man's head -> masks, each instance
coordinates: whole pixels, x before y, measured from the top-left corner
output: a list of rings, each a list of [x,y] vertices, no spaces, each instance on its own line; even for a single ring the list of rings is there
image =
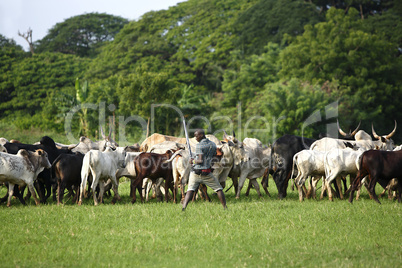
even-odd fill
[[[205,138],[205,133],[203,129],[197,129],[194,134],[194,136],[197,141],[198,142],[199,142],[203,139]]]

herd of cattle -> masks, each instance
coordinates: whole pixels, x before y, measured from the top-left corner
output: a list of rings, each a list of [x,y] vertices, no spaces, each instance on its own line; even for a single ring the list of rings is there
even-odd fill
[[[102,130],[103,140],[95,142],[82,136],[78,144],[68,145],[57,143],[49,137],[45,136],[36,144],[25,144],[0,137],[0,183],[8,186],[8,192],[0,201],[10,206],[12,196],[18,198],[22,204],[32,195],[36,203],[46,203],[53,190],[53,200],[60,204],[66,194],[73,197],[73,201],[81,204],[84,197],[93,196],[95,206],[103,202],[103,194],[111,189],[114,193],[112,204],[121,199],[118,191],[119,179],[124,176],[131,180],[130,195],[134,204],[137,190],[142,201],[148,200],[151,188],[160,200],[164,195],[167,202],[171,197],[176,203],[179,187],[183,199],[191,168],[189,162],[190,154],[186,146],[186,139],[154,133],[140,145],[121,147],[109,135],[105,136]],[[345,193],[349,193],[349,202],[353,201],[355,191],[365,184],[371,198],[380,203],[374,189],[377,182],[388,192],[388,198],[397,197],[401,203],[402,184],[397,182],[402,176],[402,149],[395,146],[391,138],[396,133],[396,123],[390,135],[378,136],[372,126],[373,141],[369,134],[359,129],[360,125],[352,132],[346,133],[338,126],[339,133],[346,138],[340,139],[327,137],[317,140],[291,135],[285,135],[279,138],[270,146],[265,146],[256,138],[249,138],[239,141],[234,134],[229,135],[225,132],[221,141],[211,134],[206,136],[217,145],[217,158],[213,167],[213,173],[225,189],[227,177],[231,178],[238,199],[246,179],[250,180],[246,195],[252,186],[261,197],[259,184],[256,179],[262,177],[261,185],[268,196],[268,176],[272,175],[280,199],[286,197],[289,180],[294,179],[294,185],[298,188],[300,202],[305,197],[316,197],[317,183],[322,178],[321,199],[326,192],[330,201],[336,195],[343,199]],[[199,187],[200,194],[209,200],[205,187]],[[196,141],[193,137],[189,142],[193,152],[195,151]],[[23,194],[27,185],[29,190],[24,199]],[[350,183],[348,188],[345,178],[349,175]],[[304,186],[307,180],[308,189]]]

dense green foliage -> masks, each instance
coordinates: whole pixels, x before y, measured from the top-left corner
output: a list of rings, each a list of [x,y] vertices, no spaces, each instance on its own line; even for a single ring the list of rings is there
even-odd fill
[[[40,40],[36,46],[36,52],[59,52],[67,54],[73,54],[79,56],[87,56],[91,57],[95,56],[99,53],[98,49],[106,42],[113,41],[115,35],[122,29],[124,25],[128,23],[128,20],[123,18],[106,14],[91,13],[72,17],[61,23],[56,24],[42,40]]]
[[[290,192],[286,200],[277,200],[276,187],[270,188],[272,198],[265,196],[259,199],[254,190],[249,197],[242,196],[240,200],[236,200],[232,190],[227,195],[228,210],[224,211],[217,197],[212,196],[212,203],[200,200],[190,203],[185,213],[181,212],[180,204],[150,202],[145,204],[131,204],[129,198],[129,181],[121,182],[119,189],[122,199],[114,205],[110,205],[111,198],[105,200],[105,204],[94,208],[92,200],[88,200],[81,206],[70,204],[71,200],[60,206],[52,203],[35,207],[33,200],[25,207],[20,204],[18,200],[12,200],[12,208],[7,208],[4,203],[0,207],[0,214],[3,222],[0,262],[2,267],[50,266],[63,267],[154,267],[158,266],[171,267],[294,267],[398,267],[402,260],[400,240],[402,235],[400,224],[402,218],[401,205],[383,198],[381,206],[368,198],[367,192],[363,193],[360,201],[354,201],[353,206],[344,200],[327,201],[306,200],[302,203],[298,202],[297,192]],[[0,189],[0,195],[4,195],[4,188]]]
[[[402,119],[402,114],[398,106],[402,99],[402,64],[401,60],[402,42],[402,6],[399,1],[385,0],[377,1],[365,0],[341,1],[327,0],[307,1],[299,0],[285,1],[263,0],[188,0],[166,10],[147,12],[139,20],[128,22],[122,18],[104,14],[91,13],[70,18],[50,29],[48,35],[37,43],[35,55],[30,55],[5,37],[0,36],[0,121],[6,124],[11,120],[20,129],[38,128],[63,133],[69,112],[80,107],[88,107],[76,112],[72,118],[72,130],[75,136],[81,135],[96,136],[99,124],[112,124],[121,139],[144,137],[147,121],[151,118],[151,131],[172,135],[180,135],[182,114],[191,123],[189,128],[204,127],[212,133],[220,129],[235,130],[239,138],[253,136],[267,143],[284,134],[294,134],[316,137],[338,118],[345,129],[353,128],[362,120],[362,128],[369,132],[373,123],[378,134],[390,133],[394,120]],[[85,100],[77,99],[76,79],[82,83],[88,82]],[[328,107],[338,108],[334,116],[326,114]],[[397,143],[402,142],[402,132],[398,131],[394,138]]]

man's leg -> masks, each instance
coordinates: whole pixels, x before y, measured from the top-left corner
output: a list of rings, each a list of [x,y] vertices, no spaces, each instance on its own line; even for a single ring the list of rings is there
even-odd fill
[[[182,208],[182,211],[186,211],[185,210],[189,202],[192,198],[194,193],[194,191],[190,190],[188,190],[185,197]]]
[[[227,209],[226,203],[225,196],[222,190],[218,190],[220,191],[217,191],[217,195],[224,209]]]

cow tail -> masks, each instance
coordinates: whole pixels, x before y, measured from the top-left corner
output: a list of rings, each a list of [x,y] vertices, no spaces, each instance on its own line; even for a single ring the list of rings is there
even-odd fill
[[[328,165],[328,154],[330,152],[327,152],[326,154],[325,152],[324,159],[324,164],[325,178],[328,178],[330,174],[330,171]]]
[[[172,155],[170,159],[164,161],[163,163],[169,163],[173,161],[177,155],[181,155],[179,154],[184,150],[182,149],[179,150]]]
[[[86,186],[90,170],[91,160],[91,154],[89,151],[89,153],[85,155],[81,172],[81,188],[80,190],[82,195],[86,196]]]
[[[361,163],[362,159],[362,155],[364,154],[360,154],[356,159],[355,165],[356,163],[357,170],[360,170],[361,165],[362,167],[362,161]]]
[[[273,172],[274,168],[273,163],[274,159],[273,161],[274,151],[274,145],[273,143],[270,154],[269,167],[268,165],[269,170],[272,170]]]
[[[62,154],[61,154],[59,155],[58,155],[56,159],[53,162],[51,166],[51,173],[50,171],[51,177],[51,181],[55,181],[54,180],[56,177],[55,171],[55,167],[57,163],[60,159]]]
[[[309,149],[311,150],[315,150],[314,149],[316,146],[317,141],[313,142]]]
[[[294,172],[294,168],[296,164],[297,158],[298,155],[296,153],[293,157],[292,167],[292,171],[290,179],[293,179]],[[294,186],[295,180],[293,184],[292,182],[292,189],[294,192]]]

